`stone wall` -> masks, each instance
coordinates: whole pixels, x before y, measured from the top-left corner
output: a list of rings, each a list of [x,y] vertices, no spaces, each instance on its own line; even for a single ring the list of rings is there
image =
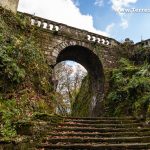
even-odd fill
[[[1,6],[7,9],[13,11],[11,12],[15,13],[17,12],[17,8],[18,6],[19,0],[0,0],[0,6]]]

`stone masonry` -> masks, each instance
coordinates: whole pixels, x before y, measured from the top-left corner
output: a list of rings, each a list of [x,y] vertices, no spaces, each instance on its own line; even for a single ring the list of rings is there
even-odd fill
[[[11,12],[15,13],[17,12],[17,8],[18,6],[19,0],[0,0],[0,6],[1,6],[7,9],[13,11]]]
[[[84,66],[88,73],[91,77],[92,81],[92,85],[91,86],[93,90],[93,99],[91,102],[91,106],[90,111],[93,112],[98,110],[102,108],[98,107],[96,107],[102,105],[100,104],[103,100],[105,95],[105,88],[107,85],[105,81],[105,69],[112,68],[116,66],[116,58],[115,54],[113,50],[114,47],[120,44],[119,42],[114,39],[101,35],[84,30],[79,29],[60,23],[59,23],[46,19],[36,16],[25,13],[20,13],[24,16],[27,17],[33,27],[34,26],[37,30],[37,39],[38,43],[41,47],[45,54],[47,59],[47,61],[52,68],[56,65],[62,61],[71,60],[81,64],[83,66]],[[95,117],[98,114],[94,114]]]

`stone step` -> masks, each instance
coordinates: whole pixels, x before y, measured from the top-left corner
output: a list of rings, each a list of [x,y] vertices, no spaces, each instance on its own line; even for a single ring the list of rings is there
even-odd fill
[[[42,139],[42,144],[38,146],[39,150],[46,150],[59,149],[57,150],[64,149],[74,149],[78,150],[83,149],[88,149],[92,150],[93,149],[97,150],[102,149],[102,150],[106,149],[109,150],[118,149],[118,150],[122,149],[126,150],[127,149],[150,149],[150,126],[141,123],[132,117],[109,117],[87,118],[76,118],[68,117],[63,121],[65,122],[58,124],[56,127],[56,124],[47,124],[54,129],[49,132],[48,131],[46,137]]]
[[[64,117],[64,119],[75,120],[137,120],[133,117],[91,117],[93,118],[87,117]]]
[[[117,137],[132,136],[150,136],[150,131],[144,132],[109,132],[105,133],[93,132],[68,132],[64,131],[66,132],[49,132],[48,135],[53,137],[54,136],[66,136],[70,137],[68,136],[73,137],[77,136],[84,137],[86,136],[91,137]]]
[[[91,124],[79,123],[69,122],[67,123],[62,123],[57,126],[61,127],[65,127],[63,126],[68,127],[90,127],[103,128],[107,127],[120,128],[127,128],[136,127],[140,127],[147,126],[141,123],[137,123],[125,124]]]
[[[133,149],[137,150],[139,149],[143,149],[147,150],[150,149],[150,143],[127,143],[115,144],[111,144],[107,143],[103,144],[92,143],[88,144],[70,144],[58,143],[60,144],[55,145],[57,144],[41,144],[41,145],[37,147],[39,148],[43,148],[43,150],[61,149],[65,149],[66,150],[66,149],[77,150],[83,149],[86,150],[84,149],[97,150],[118,150],[116,149],[121,150],[119,149],[124,150],[130,149],[134,150]]]
[[[64,143],[100,143],[98,144],[105,143],[135,143],[133,142],[142,143],[150,143],[150,136],[142,137],[119,137],[103,138],[99,138],[83,137],[85,138],[79,137],[65,137],[61,136],[63,137],[56,137],[50,138],[52,137],[48,137],[44,139],[43,138],[43,143],[47,142],[46,143],[56,144],[61,142]]]
[[[125,124],[136,123],[140,123],[136,120],[82,120],[70,119],[66,119],[65,122],[70,122],[79,123],[94,124]]]
[[[105,128],[101,128],[87,127],[56,127],[52,129],[54,130],[52,131],[74,131],[78,132],[76,131],[87,132],[103,132],[101,133],[106,132],[130,132],[128,131],[135,132],[145,132],[150,131],[150,128],[109,128],[111,127]]]

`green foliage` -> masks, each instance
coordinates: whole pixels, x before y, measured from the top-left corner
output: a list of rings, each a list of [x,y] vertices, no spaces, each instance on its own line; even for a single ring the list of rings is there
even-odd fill
[[[16,104],[14,100],[4,100],[0,99],[0,106],[2,115],[2,119],[1,122],[2,120],[1,134],[5,137],[12,137],[16,135],[16,132],[14,126],[12,124],[12,120],[14,120],[16,116],[17,114],[18,116],[19,111],[15,108]]]
[[[5,93],[12,91],[18,84],[22,84],[26,81],[31,82],[34,87],[38,92],[42,92],[44,94],[52,90],[51,83],[50,85],[49,79],[51,72],[47,63],[46,64],[46,59],[42,51],[36,41],[36,30],[33,29],[35,28],[30,27],[30,24],[28,24],[28,19],[22,15],[20,15],[14,16],[11,12],[4,10],[0,8],[1,15],[0,20],[0,71],[1,69],[0,76],[0,87],[2,92]]]
[[[106,105],[108,106],[109,110],[109,114],[117,116],[124,115],[131,115],[147,117],[148,110],[150,103],[150,79],[149,77],[150,73],[149,64],[147,63],[144,64],[139,66],[133,64],[133,62],[126,59],[121,59],[120,62],[120,67],[116,69],[115,69],[111,72],[110,81],[110,89],[109,93],[107,97]],[[115,105],[115,110],[114,108]]]
[[[3,75],[3,80],[4,80],[12,82],[20,83],[25,77],[25,71],[24,69],[19,67],[15,61],[15,60],[10,57],[7,53],[7,47],[4,48],[6,48],[5,51],[3,47],[0,47],[0,65],[1,71],[0,73],[2,78]],[[2,86],[1,84],[0,86]]]
[[[134,103],[133,108],[135,109],[134,114],[135,112],[135,116],[139,116],[144,114],[144,116],[149,115],[146,113],[150,113],[148,112],[150,110],[148,110],[150,103],[150,93],[147,93],[147,94],[141,97]],[[146,109],[147,111],[145,111]]]
[[[78,116],[83,117],[88,117],[89,115],[90,106],[93,93],[92,94],[91,83],[91,79],[88,75],[83,79],[82,84],[80,88],[79,92],[76,97],[71,109],[72,110],[71,115],[73,116],[80,117]]]
[[[23,84],[29,84],[30,82],[30,86],[39,92],[40,92],[45,95],[51,91],[52,91],[52,87],[50,81],[51,71],[47,63],[46,64],[46,59],[36,40],[36,30],[29,25],[28,19],[21,14],[15,15],[8,11],[7,11],[0,7],[0,11],[2,15],[0,17],[0,71],[1,69],[0,76],[0,90],[3,94],[5,97],[8,92],[14,92],[14,89],[19,87]]]
[[[29,19],[23,15],[19,14],[15,15],[9,11],[5,10],[0,7],[0,68],[0,115],[0,121],[3,123],[0,127],[1,134],[5,137],[12,137],[16,135],[15,125],[13,123],[20,120],[23,121],[23,120],[28,121],[31,116],[32,116],[34,112],[38,112],[51,113],[54,111],[54,107],[52,103],[52,95],[51,93],[53,89],[51,83],[50,76],[51,78],[51,70],[47,64],[45,56],[38,43],[36,36],[37,32],[35,28],[31,27],[29,23]]]
[[[142,65],[146,63],[150,64],[150,48],[148,47],[138,47],[140,48],[136,48],[134,51],[134,55],[132,55],[129,57],[131,61],[133,61],[135,64]]]

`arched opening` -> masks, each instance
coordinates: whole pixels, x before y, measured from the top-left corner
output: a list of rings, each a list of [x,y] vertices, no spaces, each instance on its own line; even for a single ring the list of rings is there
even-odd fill
[[[95,54],[89,49],[85,47],[76,45],[72,45],[74,46],[69,46],[63,49],[58,55],[56,60],[56,64],[60,63],[60,62],[68,60],[77,62],[78,63],[82,65],[87,71],[91,81],[90,84],[92,95],[91,103],[90,106],[89,111],[89,115],[87,116],[99,116],[102,107],[101,104],[102,99],[103,101],[104,85],[104,77],[103,68],[100,60],[98,56]]]
[[[81,85],[83,80],[87,74],[87,70],[81,65],[80,64],[73,61],[70,61],[66,60],[68,61],[63,61],[57,64],[54,69],[55,79],[53,79],[57,82],[57,86],[55,88],[57,99],[56,109],[55,110],[57,114],[66,115],[71,115],[72,113],[72,107],[77,96],[80,90]]]

